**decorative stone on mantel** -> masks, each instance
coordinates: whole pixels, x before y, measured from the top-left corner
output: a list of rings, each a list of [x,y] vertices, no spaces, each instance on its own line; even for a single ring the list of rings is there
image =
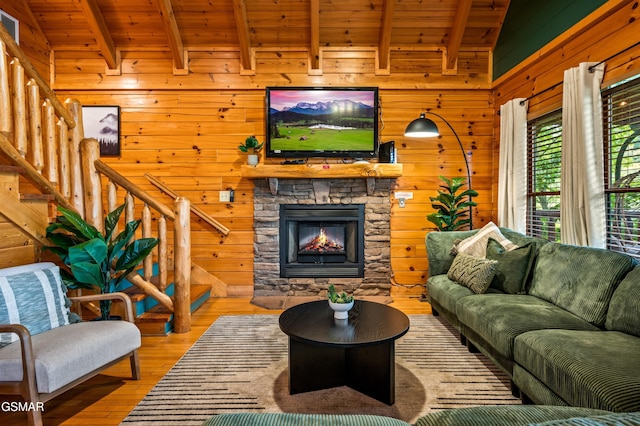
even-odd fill
[[[337,178],[348,179],[353,179],[362,178],[366,180],[366,186],[367,194],[371,194],[375,189],[376,179],[385,178],[396,178],[402,176],[402,164],[380,163],[362,163],[340,164],[326,164],[278,165],[265,165],[261,164],[256,166],[243,165],[241,171],[242,176],[252,179],[263,178],[267,178],[269,182],[269,187],[272,194],[277,195],[279,184],[279,178],[312,179],[333,179]]]

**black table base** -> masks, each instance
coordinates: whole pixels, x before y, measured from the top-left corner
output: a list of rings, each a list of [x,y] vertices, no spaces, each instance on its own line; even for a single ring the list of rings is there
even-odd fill
[[[289,343],[289,375],[290,393],[294,394],[324,389],[346,385],[364,394],[389,405],[395,404],[395,350],[393,341],[371,346],[350,348],[325,347],[306,343],[302,343],[290,338]]]
[[[362,301],[357,301],[346,320],[337,320],[333,318],[333,312],[324,300],[300,305],[287,309],[280,317],[280,327],[289,337],[289,386],[291,394],[295,394],[342,386],[347,386],[388,405],[393,405],[395,401],[395,341],[409,330],[409,321],[406,315],[396,309],[380,304]]]

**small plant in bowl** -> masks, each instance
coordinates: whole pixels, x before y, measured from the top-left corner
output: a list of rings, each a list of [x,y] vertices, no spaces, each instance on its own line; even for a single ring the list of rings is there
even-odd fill
[[[334,319],[348,319],[348,311],[353,307],[354,303],[354,299],[352,295],[348,295],[344,292],[338,293],[334,285],[329,285],[327,295],[330,307],[334,310]]]

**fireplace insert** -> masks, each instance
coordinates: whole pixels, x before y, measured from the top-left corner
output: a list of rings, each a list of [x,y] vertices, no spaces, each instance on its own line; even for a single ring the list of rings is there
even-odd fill
[[[280,205],[280,277],[363,277],[364,263],[364,205]]]

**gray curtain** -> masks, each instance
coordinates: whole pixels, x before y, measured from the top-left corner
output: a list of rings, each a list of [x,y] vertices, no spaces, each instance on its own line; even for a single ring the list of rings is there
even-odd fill
[[[500,146],[498,192],[498,225],[523,233],[526,233],[527,189],[527,116],[528,102],[524,99],[512,99],[500,107]]]
[[[604,189],[602,112],[602,104],[600,87],[604,72],[604,64],[597,65],[590,72],[591,63],[583,63],[578,67],[565,70],[563,88],[561,186],[561,239],[563,243],[604,248],[606,244],[606,227]]]

